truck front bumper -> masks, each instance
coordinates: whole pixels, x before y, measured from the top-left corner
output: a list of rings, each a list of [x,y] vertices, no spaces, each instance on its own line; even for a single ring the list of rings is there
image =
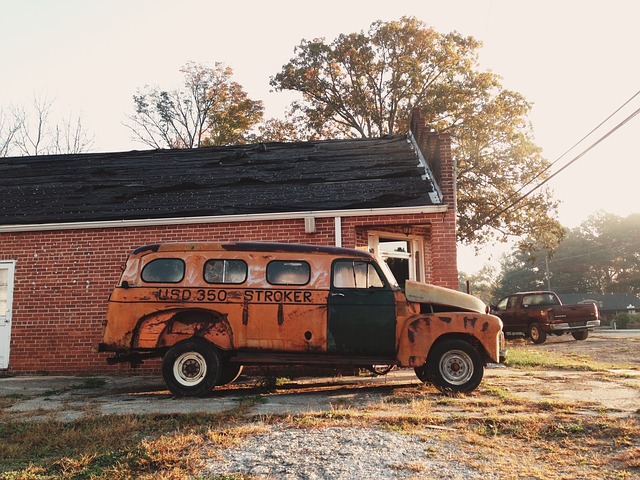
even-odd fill
[[[563,332],[577,330],[592,329],[600,325],[600,320],[591,320],[593,321],[579,322],[574,322],[551,324],[549,325],[551,332]]]

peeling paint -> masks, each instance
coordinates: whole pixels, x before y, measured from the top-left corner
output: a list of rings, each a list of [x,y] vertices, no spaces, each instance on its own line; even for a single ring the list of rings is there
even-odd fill
[[[469,328],[475,328],[475,325],[478,319],[476,318],[478,317],[466,317],[465,315],[464,319],[464,323],[465,329]]]

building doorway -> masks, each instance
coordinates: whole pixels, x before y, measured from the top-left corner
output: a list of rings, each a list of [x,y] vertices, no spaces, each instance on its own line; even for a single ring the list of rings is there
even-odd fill
[[[369,248],[386,262],[401,287],[404,288],[406,280],[424,281],[425,275],[424,268],[424,264],[421,257],[422,247],[422,241],[419,237],[415,237],[403,235],[396,235],[385,233],[374,233],[369,236]]]
[[[11,328],[13,289],[15,261],[1,261],[0,264],[0,369],[7,369],[9,364],[9,356]]]

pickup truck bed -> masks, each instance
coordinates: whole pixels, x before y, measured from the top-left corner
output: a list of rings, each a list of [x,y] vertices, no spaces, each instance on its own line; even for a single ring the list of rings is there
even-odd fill
[[[520,292],[501,299],[496,306],[492,306],[492,313],[500,317],[504,325],[503,329],[505,333],[522,333],[531,338],[534,343],[543,343],[546,339],[548,334],[560,335],[570,333],[577,340],[587,339],[589,330],[600,325],[599,313],[596,305],[592,303],[571,305],[562,305],[560,300],[554,292],[544,291],[536,291],[534,292]]]

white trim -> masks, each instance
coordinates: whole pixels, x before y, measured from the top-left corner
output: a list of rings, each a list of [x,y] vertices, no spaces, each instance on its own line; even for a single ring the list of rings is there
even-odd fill
[[[409,245],[410,250],[407,254],[409,263],[409,279],[424,282],[426,274],[425,270],[424,253],[424,243],[423,238],[413,235],[406,235],[398,233],[384,232],[372,230],[368,232],[368,240],[369,248],[378,256],[383,257],[379,248],[380,238],[383,237],[400,241],[407,241]]]
[[[302,219],[309,216],[313,216],[317,218],[367,216],[371,215],[388,216],[408,214],[416,214],[445,213],[448,209],[448,205],[426,205],[426,206],[339,210],[271,213],[259,214],[204,216],[148,219],[78,222],[14,225],[0,225],[0,233],[15,232],[91,229],[106,228],[118,228],[148,226],[174,225],[213,223],[262,221],[269,220]]]
[[[7,284],[6,313],[0,319],[0,369],[7,369],[9,365],[11,338],[12,309],[13,303],[14,280],[16,260],[4,260],[0,262],[0,268],[7,269],[8,273]]]
[[[336,247],[342,247],[342,218],[338,216],[337,215],[334,219],[335,244]]]
[[[409,142],[413,147],[416,152],[417,156],[419,160],[419,165],[425,169],[425,175],[423,175],[423,180],[427,178],[431,180],[431,183],[436,191],[428,193],[432,202],[442,202],[443,198],[442,192],[434,177],[422,152],[418,145],[416,140],[411,130],[408,134],[408,138]]]

